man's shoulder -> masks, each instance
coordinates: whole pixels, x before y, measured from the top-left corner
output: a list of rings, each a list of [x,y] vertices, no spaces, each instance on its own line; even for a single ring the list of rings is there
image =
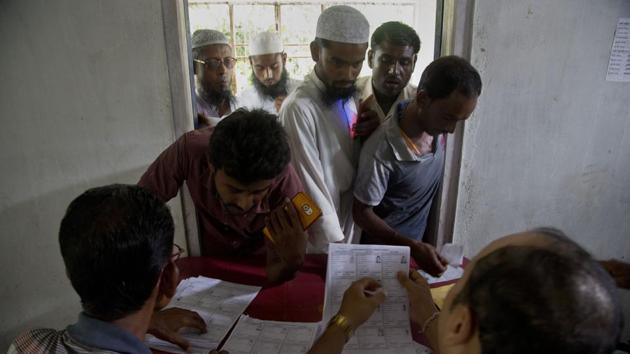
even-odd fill
[[[283,104],[280,113],[280,117],[288,114],[293,115],[311,114],[315,112],[315,108],[319,103],[321,106],[320,98],[317,96],[320,92],[303,83],[288,95]]]
[[[302,81],[296,85],[295,89],[289,95],[286,100],[300,101],[301,100],[312,100],[313,97],[318,98],[319,91],[317,89],[310,81]]]
[[[288,88],[289,93],[290,93],[296,90],[304,81],[302,80],[291,78],[290,78],[287,86]]]
[[[403,99],[410,99],[414,97],[417,91],[417,86],[412,84],[410,82],[404,87],[403,91],[404,91]]]
[[[10,347],[8,353],[30,354],[33,353],[57,353],[61,354],[70,353],[68,352],[70,338],[65,330],[57,331],[59,330],[41,328],[25,331],[15,338]],[[87,353],[90,351],[72,351],[72,353]]]
[[[203,156],[206,154],[209,148],[209,144],[210,138],[214,130],[214,127],[204,127],[183,134],[173,145],[177,145],[178,151],[182,151],[191,158]]]
[[[214,127],[202,127],[202,128],[190,131],[183,134],[178,140],[184,142],[188,146],[200,146],[207,147],[209,143],[209,140],[214,131]]]
[[[361,155],[362,159],[373,159],[386,164],[393,159],[393,156],[391,148],[387,140],[387,133],[388,127],[386,123],[383,123],[373,132],[363,145],[361,149]]]
[[[291,199],[299,192],[304,190],[302,183],[291,163],[289,163],[279,175],[275,178],[270,191],[270,206],[274,208],[283,203],[286,198]]]
[[[372,89],[371,83],[372,79],[372,76],[364,76],[357,79],[355,85],[359,96],[362,100],[367,98],[368,97],[373,94]]]
[[[356,81],[355,87],[356,86],[358,90],[362,90],[364,88],[369,84],[371,84],[372,75],[368,76],[359,77]]]

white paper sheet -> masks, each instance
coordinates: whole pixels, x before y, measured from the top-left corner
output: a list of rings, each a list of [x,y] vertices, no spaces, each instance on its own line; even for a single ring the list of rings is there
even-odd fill
[[[435,277],[421,270],[417,271],[425,278],[429,284],[431,284],[449,281],[461,278],[465,270],[461,267],[456,267],[448,264],[446,271],[439,277]]]
[[[439,253],[448,263],[450,265],[457,266],[461,266],[463,262],[463,246],[458,244],[446,243],[442,247]]]
[[[411,346],[403,348],[399,348],[396,352],[398,354],[434,354],[434,352],[428,347],[414,341]],[[345,350],[344,353],[347,354],[381,354],[385,352],[380,349],[363,349],[361,350]]]
[[[231,354],[306,354],[311,347],[318,329],[319,323],[267,321],[256,319],[243,315],[241,315],[240,319],[222,349],[227,351]]]
[[[608,68],[606,77],[606,81],[630,82],[630,18],[619,18],[617,24],[610,56]]]
[[[261,287],[243,285],[205,277],[196,277],[183,280],[179,285],[175,295],[168,307],[177,307],[195,311],[202,317],[207,326],[207,333],[199,334],[192,331],[182,332],[191,345],[191,353],[206,353],[216,348],[232,326],[258,293]],[[174,353],[184,353],[181,349],[173,344],[160,340],[152,336],[147,336],[146,344],[153,348]]]
[[[406,350],[413,350],[414,346],[409,323],[409,303],[406,291],[399,283],[396,276],[398,271],[408,272],[410,251],[408,247],[394,246],[343,244],[330,244],[329,249],[323,324],[327,323],[337,312],[340,306],[344,292],[354,281],[367,276],[374,278],[380,282],[387,294],[387,299],[363,325],[356,330],[354,334],[345,346],[344,353],[371,353],[364,350],[376,350],[380,353],[406,353]]]

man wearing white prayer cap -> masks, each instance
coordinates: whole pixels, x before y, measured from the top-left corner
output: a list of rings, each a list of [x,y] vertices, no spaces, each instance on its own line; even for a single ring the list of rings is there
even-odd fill
[[[196,96],[195,104],[197,112],[197,118],[195,122],[195,128],[216,125],[221,118],[235,110],[238,106],[230,88],[231,79],[236,60],[233,55],[233,50],[224,34],[215,30],[203,29],[193,32],[192,39],[193,67],[196,78]]]
[[[287,57],[279,34],[275,32],[267,31],[258,34],[251,38],[249,42],[249,58],[252,69],[251,79],[253,86],[243,91],[239,96],[239,104],[249,109],[261,108],[273,114],[277,114],[283,101],[289,93],[293,92],[302,81],[290,79],[285,66]]]
[[[309,252],[326,252],[328,243],[335,242],[353,242],[354,224],[352,217],[352,187],[359,155],[361,138],[368,135],[379,125],[378,116],[373,112],[358,112],[359,103],[355,96],[355,83],[364,62],[369,38],[369,25],[367,19],[357,10],[348,6],[330,6],[321,13],[317,22],[316,37],[310,46],[311,55],[315,63],[314,70],[306,76],[303,84],[287,97],[280,111],[280,118],[288,134],[294,165],[304,184],[305,189],[322,210],[322,215],[309,230],[311,241]]]

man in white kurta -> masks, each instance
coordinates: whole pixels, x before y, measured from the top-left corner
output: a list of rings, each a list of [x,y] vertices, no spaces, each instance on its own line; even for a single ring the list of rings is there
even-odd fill
[[[305,77],[305,81],[285,101],[280,112],[280,117],[288,134],[294,166],[302,180],[306,190],[322,210],[323,216],[309,228],[312,243],[309,252],[326,252],[329,242],[352,242],[354,229],[351,210],[352,206],[352,187],[359,155],[360,141],[353,136],[369,134],[375,127],[373,123],[375,116],[361,117],[357,126],[357,103],[355,93],[355,82],[365,58],[369,36],[369,25],[364,16],[354,8],[344,5],[328,7],[318,18],[316,38],[311,44],[311,54],[316,63],[313,71]]]
[[[275,32],[267,31],[253,36],[249,42],[249,59],[252,70],[251,80],[253,85],[247,88],[240,94],[238,99],[240,105],[249,109],[261,108],[272,114],[277,114],[283,102],[287,95],[294,91],[302,81],[291,79],[286,68],[287,55],[284,51],[283,45],[279,34]]]

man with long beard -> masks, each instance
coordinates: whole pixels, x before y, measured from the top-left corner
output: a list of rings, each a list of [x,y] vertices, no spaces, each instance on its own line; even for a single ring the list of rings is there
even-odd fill
[[[284,100],[301,82],[290,78],[286,68],[287,55],[284,51],[282,42],[278,33],[268,31],[259,33],[250,40],[249,45],[249,59],[252,70],[251,79],[253,86],[243,91],[239,98],[239,104],[249,109],[261,108],[273,114],[277,114]]]
[[[233,50],[224,34],[215,30],[202,29],[194,32],[192,38],[193,69],[196,79],[195,104],[197,115],[195,122],[195,128],[217,125],[220,119],[233,111],[238,107],[237,102],[230,89],[231,80],[236,61],[233,55]]]
[[[369,24],[364,15],[352,7],[340,5],[327,8],[318,19],[315,40],[310,44],[311,55],[315,63],[314,71],[307,75],[303,84],[287,97],[280,111],[280,118],[288,134],[292,155],[292,161],[308,193],[322,210],[322,217],[312,225],[309,231],[313,248],[309,252],[325,252],[330,242],[352,242],[354,230],[352,215],[352,187],[359,155],[360,140],[354,137],[369,135],[379,124],[378,117],[372,112],[361,113],[354,96],[356,90],[355,83],[364,62],[369,38]]]

